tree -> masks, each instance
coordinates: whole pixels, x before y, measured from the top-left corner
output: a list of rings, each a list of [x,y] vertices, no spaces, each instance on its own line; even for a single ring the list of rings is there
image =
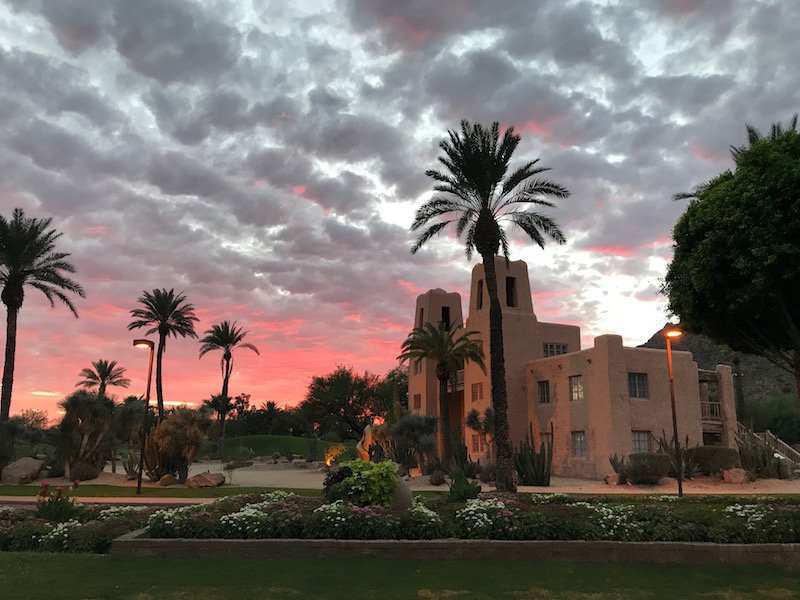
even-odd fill
[[[18,314],[23,304],[25,285],[42,292],[54,308],[56,299],[65,305],[77,319],[77,312],[68,293],[85,297],[84,288],[66,275],[76,272],[74,266],[65,260],[70,254],[55,251],[56,241],[63,235],[50,227],[52,219],[27,218],[22,210],[18,208],[13,211],[10,221],[0,214],[0,285],[2,289],[0,296],[7,309],[6,342],[2,386],[0,393],[0,424],[9,420],[15,363]]]
[[[494,435],[495,425],[495,419],[494,412],[491,407],[487,407],[484,412],[482,419],[477,409],[473,409],[466,415],[466,426],[476,432],[480,437],[484,446],[488,448],[491,456],[491,446]]]
[[[428,241],[452,225],[459,237],[464,237],[467,259],[476,251],[481,256],[489,301],[490,367],[491,398],[496,418],[495,442],[497,449],[497,489],[505,491],[515,491],[515,467],[509,433],[501,305],[499,300],[494,259],[500,250],[508,261],[509,243],[500,222],[508,221],[517,226],[542,249],[548,238],[560,244],[566,241],[557,224],[550,218],[532,209],[539,206],[553,207],[548,198],[566,198],[570,194],[564,187],[540,176],[549,168],[538,166],[538,159],[526,163],[507,176],[510,160],[521,139],[510,126],[500,140],[499,124],[495,122],[488,128],[463,120],[461,124],[461,132],[449,131],[449,139],[439,143],[444,155],[438,159],[446,171],[427,170],[426,175],[435,181],[435,195],[418,209],[411,227],[412,231],[423,230],[412,249],[414,254]]]
[[[162,361],[168,336],[197,338],[194,325],[198,320],[194,312],[194,306],[187,302],[183,292],[175,293],[174,289],[153,289],[151,293],[145,290],[137,300],[143,307],[131,310],[131,315],[134,319],[128,326],[128,330],[150,327],[145,334],[158,333],[159,339],[156,360],[156,380],[157,406],[160,422],[164,417],[164,401],[163,394]]]
[[[111,400],[80,389],[64,399],[59,405],[65,412],[59,428],[61,435],[60,451],[64,460],[64,470],[66,478],[85,479],[93,479],[99,475],[107,458],[112,441],[109,434],[113,425],[114,405]]]
[[[472,337],[478,332],[463,332],[460,324],[455,323],[450,327],[441,320],[437,326],[429,322],[418,328],[414,328],[402,345],[402,352],[397,359],[404,361],[413,361],[418,363],[425,359],[433,360],[436,364],[435,371],[439,386],[439,432],[442,444],[440,453],[445,465],[449,467],[452,457],[452,451],[454,442],[451,438],[450,427],[448,383],[458,370],[463,368],[465,361],[475,362],[485,373],[484,356],[481,343]]]
[[[380,378],[367,372],[362,375],[354,373],[353,369],[340,366],[333,372],[326,376],[317,376],[313,377],[306,397],[297,408],[307,421],[314,425],[315,433],[321,437],[332,431],[336,432],[342,440],[351,439],[357,440],[361,438],[364,429],[376,416],[385,418],[386,414],[378,389]]]
[[[228,397],[228,387],[233,364],[233,350],[237,348],[246,348],[260,355],[258,348],[252,344],[243,342],[248,332],[237,326],[236,321],[232,323],[226,320],[214,325],[205,332],[205,336],[200,341],[201,345],[200,354],[201,359],[209,351],[221,350],[223,354],[220,362],[220,366],[223,378],[221,396]]]
[[[105,397],[106,386],[113,386],[127,388],[130,384],[130,379],[125,377],[126,368],[118,367],[116,361],[109,361],[102,359],[92,362],[91,368],[86,368],[82,369],[79,375],[82,379],[76,383],[76,387],[82,387],[90,390],[96,387],[98,396]]]
[[[731,148],[735,169],[726,171],[687,194],[677,194],[676,198],[690,198],[691,202],[674,227],[674,258],[668,269],[663,289],[669,298],[669,309],[688,331],[704,334],[738,351],[759,354],[794,376],[800,401],[800,221],[800,168],[800,138],[796,116],[785,131],[779,124],[773,125],[771,135],[766,138],[748,124],[748,144]]]
[[[208,408],[217,415],[220,433],[217,443],[218,455],[222,459],[225,436],[226,419],[229,413],[235,410],[236,406],[229,397],[221,395],[212,395],[209,400],[204,401],[204,406]]]

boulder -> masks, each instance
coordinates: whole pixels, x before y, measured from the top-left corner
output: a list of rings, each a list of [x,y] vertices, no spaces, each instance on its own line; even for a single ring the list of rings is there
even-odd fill
[[[176,480],[174,476],[170,474],[165,474],[159,479],[158,484],[160,486],[165,487],[176,484]]]
[[[392,508],[397,511],[404,511],[410,509],[412,505],[412,492],[410,487],[407,482],[399,478],[393,495]]]
[[[740,468],[732,468],[722,471],[723,479],[724,483],[740,484],[748,482],[748,478],[747,473],[744,469]]]
[[[619,483],[619,477],[617,473],[613,473],[605,476],[604,479],[605,483],[609,485],[618,485]]]
[[[207,472],[205,473],[201,473],[188,478],[186,482],[187,487],[191,488],[214,487],[222,486],[225,482],[225,476],[220,473],[213,473]]]
[[[39,476],[45,461],[29,457],[23,457],[7,465],[2,471],[2,475],[0,481],[5,484],[24,484],[36,480]]]

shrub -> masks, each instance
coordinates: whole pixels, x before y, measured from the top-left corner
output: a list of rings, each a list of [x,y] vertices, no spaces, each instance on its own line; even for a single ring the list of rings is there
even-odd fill
[[[180,482],[186,481],[189,466],[207,438],[207,433],[211,424],[208,415],[202,412],[188,409],[175,409],[148,434],[145,445],[145,470],[151,481],[158,481],[164,474],[177,474]]]
[[[212,506],[195,505],[157,511],[149,517],[147,525],[147,536],[154,538],[214,538],[219,537],[221,530],[218,516],[213,510]]]
[[[16,551],[37,550],[40,548],[43,538],[53,530],[54,526],[40,519],[27,519],[12,523],[11,525],[7,527],[2,535],[2,550]]]
[[[698,446],[693,448],[686,448],[685,453],[687,463],[695,463],[699,472],[705,475],[715,475],[726,469],[739,467],[741,464],[738,449],[721,446]]]
[[[628,460],[628,464],[625,468],[625,473],[629,482],[636,484],[647,484],[651,485],[656,484],[669,473],[671,465],[671,460],[670,456],[665,454],[645,453],[634,453],[629,456]]]
[[[395,528],[391,517],[381,506],[368,506],[362,507],[345,504],[340,499],[333,503],[320,506],[306,519],[304,533],[306,537],[318,539],[376,539],[393,538]]]
[[[428,508],[423,504],[415,501],[411,509],[398,514],[396,528],[396,534],[399,539],[409,539],[413,540],[428,539],[435,539],[447,537],[447,531],[440,516],[434,511]]]
[[[589,513],[584,507],[558,506],[550,510],[540,510],[518,513],[519,531],[519,538],[529,540],[573,540],[577,539],[588,540],[597,539],[599,535],[596,526],[589,518]]]
[[[467,479],[463,471],[457,469],[453,472],[452,479],[447,498],[448,502],[454,503],[458,503],[477,498],[481,490],[481,486],[475,482]]]
[[[552,447],[550,443],[542,441],[539,452],[534,449],[532,424],[529,431],[526,435],[526,439],[515,452],[515,462],[520,484],[526,485],[549,486],[552,462]],[[551,440],[552,438],[552,425],[551,427]]]
[[[347,498],[347,488],[343,482],[352,476],[354,471],[349,467],[344,465],[333,469],[327,474],[323,484],[323,496],[329,503],[338,500],[343,500]]]
[[[755,443],[743,442],[739,444],[739,453],[742,467],[753,477],[762,478],[778,478],[780,475],[780,461],[775,455],[774,451],[766,445]]]
[[[59,487],[53,490],[48,483],[42,482],[37,498],[36,517],[47,520],[57,522],[68,521],[78,517],[84,512],[84,508],[80,504],[76,504],[72,495],[77,486],[77,482],[67,488]]]
[[[466,506],[455,513],[455,523],[460,537],[472,539],[483,539],[493,537],[492,534],[495,529],[495,521],[501,510],[505,510],[505,503],[492,499],[483,500],[479,499],[467,500]]]
[[[496,479],[496,466],[492,464],[481,465],[481,469],[479,474],[479,478],[481,482],[486,483],[494,482]]]
[[[348,496],[353,503],[363,506],[370,505],[391,505],[398,482],[395,464],[391,461],[383,461],[378,463],[361,461],[357,459],[344,464],[352,470],[352,475],[344,480],[343,484],[347,487]]]
[[[244,538],[248,539],[269,538],[296,538],[301,536],[303,529],[302,514],[294,503],[283,500],[268,502],[246,506],[239,511],[220,518],[220,535],[227,538]]]

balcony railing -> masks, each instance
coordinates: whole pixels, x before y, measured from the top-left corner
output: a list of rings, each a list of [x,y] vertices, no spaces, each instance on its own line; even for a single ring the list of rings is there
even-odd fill
[[[701,413],[702,419],[709,420],[715,420],[720,421],[722,420],[721,409],[721,404],[718,402],[701,402]]]

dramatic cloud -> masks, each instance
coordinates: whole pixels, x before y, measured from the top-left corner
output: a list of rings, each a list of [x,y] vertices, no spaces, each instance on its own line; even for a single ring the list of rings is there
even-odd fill
[[[312,3],[201,2],[186,0],[13,0],[0,7],[0,85],[6,93],[0,109],[0,212],[6,216],[17,205],[34,217],[52,217],[88,294],[77,321],[30,289],[21,313],[14,408],[48,408],[72,389],[79,370],[98,358],[114,359],[130,369],[133,393],[142,393],[145,358],[130,345],[129,312],[142,290],[158,287],[182,289],[198,309],[201,331],[223,318],[240,320],[263,353],[238,357],[231,391],[251,393],[256,402],[298,403],[311,377],[344,364],[381,373],[389,369],[411,324],[415,295],[435,286],[466,293],[471,271],[459,242],[445,235],[412,257],[408,229],[414,210],[432,189],[424,170],[435,166],[439,142],[462,118],[514,127],[523,135],[518,160],[538,157],[573,194],[551,213],[564,229],[569,243],[541,251],[512,231],[512,256],[529,261],[535,309],[542,320],[580,324],[585,344],[596,334],[618,331],[630,344],[643,342],[666,320],[659,286],[671,254],[670,230],[685,205],[670,198],[730,166],[728,146],[744,142],[744,122],[764,128],[799,111],[800,72],[796,67],[800,4],[765,0],[598,2],[328,0]],[[220,389],[215,358],[199,360],[194,340],[170,340],[165,365],[168,400],[197,402]]]

